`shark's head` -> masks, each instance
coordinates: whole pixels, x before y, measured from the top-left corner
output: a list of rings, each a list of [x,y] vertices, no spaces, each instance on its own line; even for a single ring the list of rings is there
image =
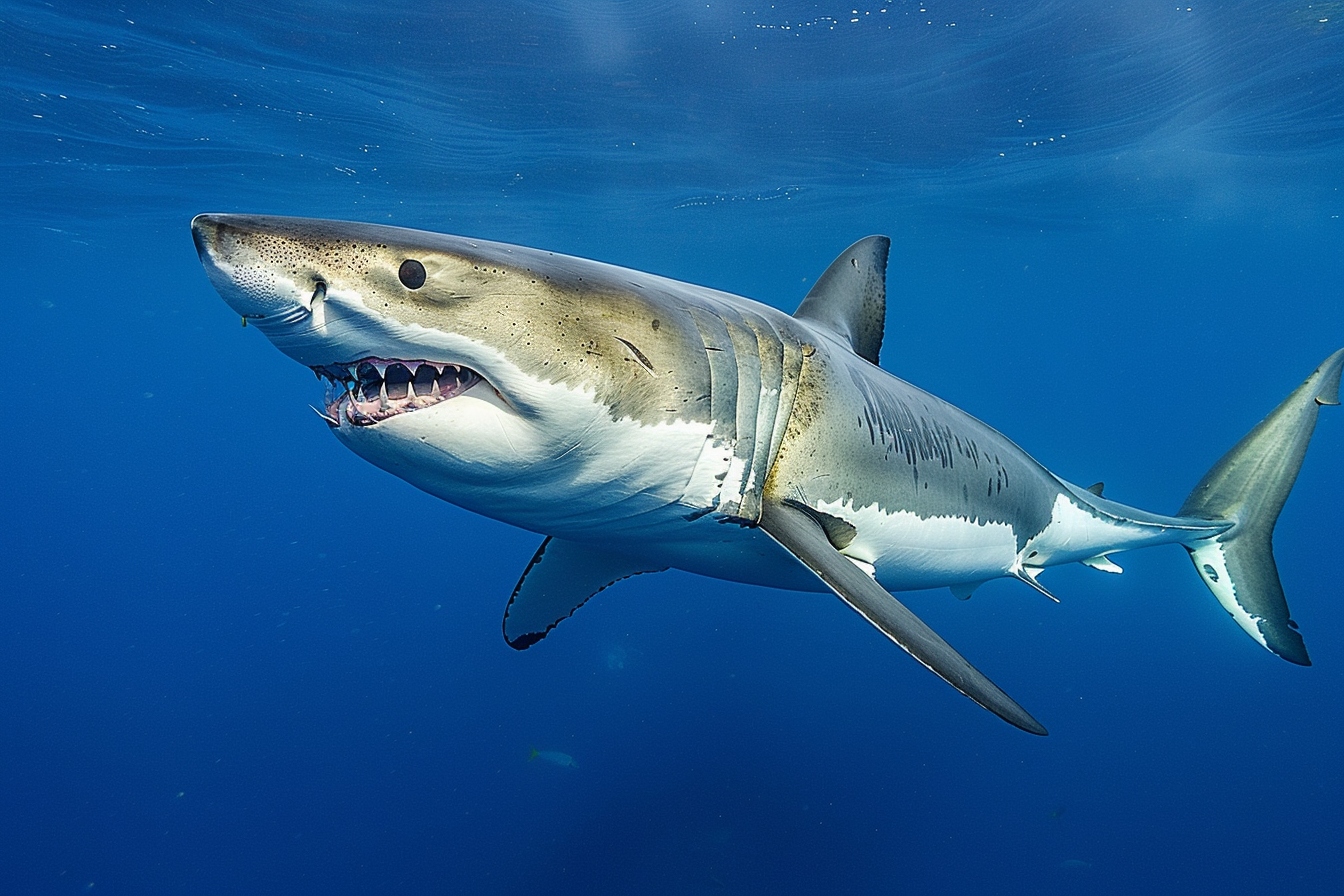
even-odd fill
[[[474,510],[536,529],[556,522],[508,512],[498,501],[536,505],[536,493],[554,494],[557,475],[576,485],[607,476],[629,490],[668,494],[684,487],[690,474],[682,460],[654,473],[668,481],[620,483],[623,452],[658,450],[652,432],[700,444],[710,429],[706,351],[688,314],[663,299],[668,280],[533,249],[384,226],[283,217],[200,215],[191,222],[195,243],[211,281],[231,307],[286,354],[313,370],[327,385],[322,415],[339,439],[358,454],[422,488]],[[644,436],[623,446],[612,428],[638,428]]]

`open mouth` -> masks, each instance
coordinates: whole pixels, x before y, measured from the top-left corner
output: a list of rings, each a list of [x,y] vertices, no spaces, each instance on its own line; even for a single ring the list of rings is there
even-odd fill
[[[464,366],[420,360],[392,360],[369,357],[348,363],[327,365],[313,368],[318,377],[326,382],[325,420],[335,428],[346,422],[355,426],[370,426],[394,416],[429,407],[462,394],[482,379],[480,375]]]

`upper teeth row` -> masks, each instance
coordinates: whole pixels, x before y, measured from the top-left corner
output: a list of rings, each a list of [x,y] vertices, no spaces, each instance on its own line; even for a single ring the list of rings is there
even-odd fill
[[[458,364],[439,364],[423,360],[398,360],[367,359],[346,364],[331,365],[314,370],[319,379],[324,376],[341,384],[351,384],[358,381],[368,368],[373,368],[379,379],[386,380],[389,369],[395,366],[401,366],[414,378],[420,367],[427,366],[434,371],[436,380],[450,373],[460,377],[464,369]]]

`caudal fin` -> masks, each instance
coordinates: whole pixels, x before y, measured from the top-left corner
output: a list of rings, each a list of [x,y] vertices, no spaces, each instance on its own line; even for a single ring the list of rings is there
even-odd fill
[[[1178,515],[1231,522],[1232,526],[1218,535],[1186,545],[1199,574],[1220,603],[1255,640],[1284,659],[1302,665],[1311,664],[1305,646],[1290,615],[1272,552],[1272,534],[1276,522],[1299,472],[1321,405],[1339,405],[1339,389],[1344,357],[1343,348],[1326,359],[1311,376],[1214,465],[1187,498]]]

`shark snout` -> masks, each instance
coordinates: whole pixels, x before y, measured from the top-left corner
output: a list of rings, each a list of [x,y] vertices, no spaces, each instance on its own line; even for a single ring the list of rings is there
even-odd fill
[[[191,229],[194,243],[200,260],[208,271],[212,271],[222,263],[233,262],[241,245],[246,242],[247,236],[244,230],[230,220],[237,216],[214,214],[201,214],[194,217],[191,222]]]
[[[207,246],[212,243],[218,228],[218,224],[215,216],[207,214],[202,214],[194,217],[191,223],[192,233],[197,252],[203,263],[208,261]]]
[[[293,261],[299,254],[294,244],[281,239],[254,220],[242,216],[215,214],[201,214],[192,219],[191,226],[193,240],[201,262],[214,286],[230,307],[245,319],[261,320],[310,312],[316,293],[325,294],[325,282],[320,278],[296,277],[292,274]]]

